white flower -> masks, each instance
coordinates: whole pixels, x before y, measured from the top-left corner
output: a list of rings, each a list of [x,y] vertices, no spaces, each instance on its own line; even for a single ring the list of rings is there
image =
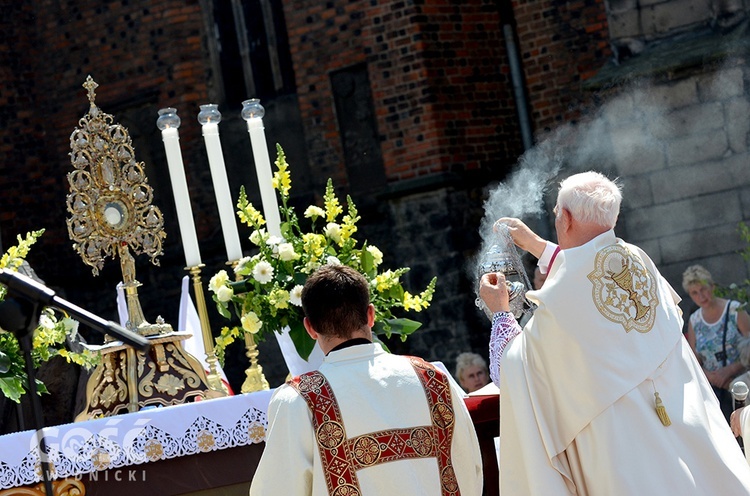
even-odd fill
[[[64,317],[61,322],[62,322],[67,333],[70,335],[71,339],[74,339],[77,335],[79,326],[79,322],[69,317]]]
[[[241,317],[241,323],[244,330],[252,334],[256,334],[261,328],[263,324],[260,320],[257,314],[251,311]]]
[[[255,230],[251,233],[250,238],[249,238],[252,243],[258,246],[262,243],[264,238],[266,238],[266,233],[265,229],[258,229],[260,230]]]
[[[240,259],[235,266],[234,269],[235,274],[237,274],[244,269],[247,264],[252,260],[252,257],[247,256]]]
[[[318,217],[322,217],[325,215],[325,211],[322,208],[312,205],[306,209],[304,213],[304,217],[308,218],[312,218],[314,219]]]
[[[289,300],[291,304],[300,307],[302,306],[301,297],[303,286],[301,285],[296,285],[291,291]]]
[[[275,246],[280,244],[285,241],[284,240],[284,239],[278,236],[272,235],[267,239],[266,244],[270,246]]]
[[[309,274],[313,272],[318,268],[320,267],[320,263],[318,261],[310,259],[307,263],[306,263],[304,267],[300,268],[300,271],[304,273]]]
[[[324,229],[324,232],[326,236],[334,241],[334,242],[339,243],[341,240],[341,228],[339,224],[333,222],[329,222]]]
[[[38,321],[38,325],[44,328],[49,329],[54,329],[55,325],[55,321],[53,320],[51,316],[45,313],[42,313],[39,317]]]
[[[233,289],[228,286],[222,286],[216,291],[216,295],[217,299],[221,302],[225,302],[230,301],[234,294]]]
[[[374,260],[373,261],[374,265],[377,266],[381,264],[383,259],[383,253],[376,247],[372,245],[368,245],[366,249],[372,255]]]
[[[270,282],[273,278],[274,269],[269,262],[263,260],[258,262],[253,271],[253,276],[255,280],[263,284]]]
[[[220,270],[210,279],[209,284],[209,288],[212,292],[217,293],[221,287],[225,286],[229,279],[226,270]]]
[[[300,258],[300,255],[295,252],[294,247],[291,243],[282,243],[278,245],[278,254],[280,259],[284,261],[296,260]]]
[[[333,256],[328,256],[326,259],[326,265],[341,265],[341,263],[339,259],[337,257]]]

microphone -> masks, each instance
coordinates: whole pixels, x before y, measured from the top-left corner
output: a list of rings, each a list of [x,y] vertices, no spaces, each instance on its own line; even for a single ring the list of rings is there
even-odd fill
[[[52,289],[20,273],[1,268],[0,273],[0,283],[7,286],[9,293],[46,306],[57,308],[66,312],[82,323],[100,332],[114,336],[124,343],[145,352],[150,346],[148,339],[124,328],[115,322],[106,320],[62,298],[58,297]]]

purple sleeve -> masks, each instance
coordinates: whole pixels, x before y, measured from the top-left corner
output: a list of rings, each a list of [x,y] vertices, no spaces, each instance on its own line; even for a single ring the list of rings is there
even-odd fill
[[[490,376],[493,382],[496,386],[500,387],[500,363],[505,349],[508,343],[516,336],[521,333],[522,329],[512,314],[508,312],[498,312],[493,315],[491,336],[489,345],[490,371]]]

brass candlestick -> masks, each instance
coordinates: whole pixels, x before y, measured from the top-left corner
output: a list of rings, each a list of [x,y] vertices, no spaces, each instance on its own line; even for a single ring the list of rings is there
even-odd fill
[[[258,362],[259,352],[253,336],[250,332],[245,332],[246,355],[250,361],[250,366],[245,370],[246,378],[241,388],[242,393],[254,392],[264,390],[269,390],[270,386],[263,373],[262,368]]]
[[[209,367],[209,372],[207,375],[207,381],[212,397],[228,396],[228,390],[226,386],[223,382],[217,367],[218,359],[215,353],[213,343],[213,338],[209,322],[203,288],[200,273],[204,264],[199,265],[187,268],[192,278],[196,301],[197,310],[199,315],[206,356],[206,361]]]
[[[270,386],[263,373],[262,367],[258,362],[259,351],[253,335],[243,330],[245,339],[246,355],[250,362],[250,366],[245,370],[246,378],[241,387],[241,392],[246,393],[264,390],[269,390]],[[238,261],[229,262],[233,270],[237,267]],[[237,280],[241,279],[238,275]]]

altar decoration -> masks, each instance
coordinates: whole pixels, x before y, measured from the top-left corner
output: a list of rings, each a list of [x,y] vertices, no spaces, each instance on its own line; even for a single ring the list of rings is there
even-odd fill
[[[435,289],[435,277],[421,293],[413,294],[403,288],[401,278],[410,268],[404,268],[383,270],[383,253],[378,247],[366,243],[360,244],[354,237],[360,217],[352,198],[347,196],[346,211],[335,194],[332,181],[328,180],[324,196],[324,206],[308,206],[301,220],[290,204],[291,176],[283,149],[277,144],[276,171],[273,175],[272,185],[281,198],[280,213],[280,236],[267,232],[265,216],[248,201],[244,188],[240,192],[237,214],[242,222],[253,229],[250,240],[257,248],[258,254],[240,259],[234,268],[236,278],[231,278],[226,270],[221,270],[210,279],[209,287],[220,314],[230,320],[233,314],[240,318],[241,327],[224,327],[216,340],[216,353],[221,358],[225,348],[244,333],[260,340],[287,327],[299,355],[306,360],[313,348],[314,342],[304,329],[301,293],[305,280],[315,269],[326,264],[341,264],[349,266],[363,274],[370,283],[370,296],[376,312],[374,334],[389,337],[395,333],[404,340],[422,325],[417,321],[395,316],[394,309],[420,312],[429,306]]]
[[[89,368],[95,366],[99,360],[97,355],[85,350],[79,354],[66,349],[65,344],[67,338],[75,338],[78,328],[78,322],[64,315],[59,315],[53,308],[44,308],[39,318],[39,326],[34,330],[32,356],[36,368],[58,354],[73,363]],[[0,330],[0,392],[11,401],[19,402],[28,383],[24,360],[16,337],[11,333]],[[16,271],[21,268],[31,247],[45,231],[41,229],[27,233],[25,237],[17,236],[17,245],[10,247],[0,259],[0,268]],[[45,385],[37,379],[36,386],[39,393],[47,393]],[[0,301],[3,301],[7,293],[7,288],[0,284]]]
[[[109,338],[103,346],[95,348],[102,354],[102,364],[97,367],[87,383],[85,408],[77,420],[137,411],[143,407],[173,405],[205,397],[209,388],[204,370],[196,359],[184,351],[182,343],[190,334],[175,331],[159,316],[153,324],[146,321],[138,297],[135,261],[131,252],[147,254],[156,266],[165,236],[162,212],[152,203],[153,193],[144,171],[144,163],[135,161],[135,153],[128,131],[95,104],[95,90],[98,85],[89,75],[83,85],[87,91],[90,108],[70,137],[72,171],[67,175],[71,193],[67,196],[67,208],[72,217],[67,219],[68,231],[74,248],[96,276],[107,257],[119,257],[128,311],[127,329],[148,338],[152,344],[147,354]]]
[[[265,442],[266,416],[272,390],[246,395],[241,395],[165,408],[151,408],[123,416],[102,418],[76,423],[44,428],[51,478],[56,482],[73,479],[86,485],[90,482],[116,476],[116,469],[129,468],[128,472],[144,482],[141,475],[149,465],[160,461],[226,450],[234,447],[259,444]],[[39,452],[35,444],[36,431],[24,431],[0,436],[0,494],[34,494],[15,492],[3,493],[3,489],[35,484],[41,480]]]

